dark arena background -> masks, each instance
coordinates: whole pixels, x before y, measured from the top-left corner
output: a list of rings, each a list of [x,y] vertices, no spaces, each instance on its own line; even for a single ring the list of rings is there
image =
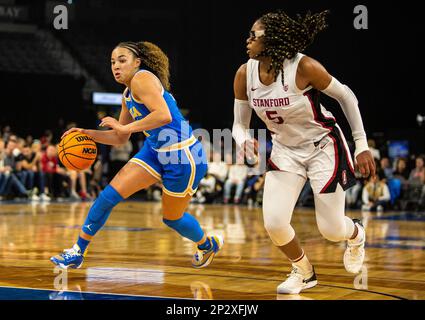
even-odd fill
[[[422,86],[424,70],[422,42],[425,37],[424,16],[419,2],[339,1],[170,1],[88,0],[56,1],[0,0],[0,299],[25,300],[89,299],[136,300],[165,300],[158,310],[158,318],[179,314],[179,306],[198,306],[194,300],[209,300],[208,313],[216,300],[226,300],[229,305],[259,306],[258,315],[266,310],[265,300],[425,300],[425,109]],[[290,272],[291,264],[272,243],[264,227],[262,212],[262,183],[265,175],[232,170],[233,162],[215,158],[209,174],[213,179],[205,182],[192,199],[188,211],[198,219],[204,230],[221,234],[225,239],[223,250],[208,268],[196,270],[189,263],[196,246],[161,223],[161,183],[139,191],[115,207],[107,223],[92,243],[82,268],[66,272],[55,268],[48,258],[73,245],[92,203],[119,170],[144,145],[144,133],[133,134],[126,145],[114,147],[98,144],[98,159],[88,170],[81,172],[67,170],[56,158],[57,170],[46,165],[53,158],[62,134],[71,127],[97,129],[103,117],[119,115],[124,87],[116,82],[111,72],[111,51],[121,41],[150,41],[162,48],[169,58],[171,90],[183,114],[194,129],[204,129],[212,135],[214,129],[231,129],[233,124],[233,80],[238,67],[247,61],[246,42],[251,26],[260,15],[283,8],[290,16],[329,9],[328,26],[304,52],[322,63],[329,73],[351,88],[357,97],[370,149],[375,158],[379,180],[387,187],[390,197],[374,210],[364,201],[368,179],[359,179],[346,198],[346,216],[362,219],[367,235],[365,264],[359,275],[346,273],[342,259],[346,244],[327,241],[317,231],[312,190],[307,183],[295,207],[292,223],[316,269],[319,285],[296,295],[276,295],[276,288]],[[354,154],[350,127],[338,102],[322,94],[321,102],[336,118]],[[250,125],[255,129],[265,129],[264,125],[254,113]],[[39,158],[29,167],[21,166],[29,158]],[[5,160],[11,153],[14,159],[12,168]],[[191,319],[195,309],[185,309]],[[272,145],[268,134],[267,153]],[[46,182],[40,186],[40,176]]]

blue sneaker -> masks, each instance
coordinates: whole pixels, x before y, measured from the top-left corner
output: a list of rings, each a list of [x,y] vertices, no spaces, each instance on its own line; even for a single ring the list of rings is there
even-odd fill
[[[63,253],[52,257],[50,259],[51,262],[56,265],[63,269],[67,269],[69,268],[76,269],[80,268],[83,262],[84,258],[85,255],[81,253],[81,251],[78,245],[74,243],[74,246],[70,249],[65,249]]]
[[[194,255],[192,261],[192,266],[195,268],[202,268],[208,266],[212,261],[214,257],[218,252],[224,244],[224,240],[222,236],[212,236],[208,237],[212,245],[210,249],[206,250],[202,250],[198,248],[197,252]]]

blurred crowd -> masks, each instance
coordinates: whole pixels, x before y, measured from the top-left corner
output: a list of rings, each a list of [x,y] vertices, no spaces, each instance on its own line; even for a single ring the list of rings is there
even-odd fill
[[[390,158],[385,151],[385,146],[381,148],[376,148],[375,141],[371,138],[368,142],[370,150],[374,158],[376,167],[376,175],[365,179],[356,171],[357,180],[356,185],[346,191],[346,204],[349,209],[360,209],[364,211],[373,211],[382,212],[386,210],[425,210],[425,155],[411,155],[407,157]],[[305,206],[313,206],[313,197],[308,180],[298,200],[298,205]],[[380,149],[384,151],[380,153]]]
[[[0,142],[0,200],[21,200],[36,201],[67,200],[93,200],[124,165],[143,145],[142,135],[134,140],[120,146],[109,146],[99,145],[98,156],[94,164],[87,170],[79,172],[69,170],[62,165],[57,156],[58,137],[54,138],[52,132],[48,130],[40,137],[35,140],[31,135],[25,138],[15,135],[8,125],[1,129]],[[358,175],[357,184],[346,192],[346,205],[351,209],[374,210],[379,211],[390,210],[425,210],[425,157],[420,155],[403,158],[391,159],[377,150],[374,141],[370,139],[369,146],[376,162],[377,176],[365,179]],[[265,175],[255,167],[244,164],[236,164],[232,155],[224,152],[212,150],[211,146],[204,144],[210,156],[207,174],[201,181],[192,202],[197,203],[207,203],[261,206]],[[161,201],[162,186],[160,182],[137,194],[145,200]],[[314,206],[314,199],[308,179],[298,199],[297,206]],[[266,147],[269,153],[271,144]]]
[[[32,201],[71,200],[90,200],[97,196],[101,188],[99,181],[99,165],[101,161],[97,160],[90,169],[81,172],[71,171],[64,167],[60,162],[57,155],[57,141],[53,141],[53,136],[52,132],[48,130],[40,138],[35,139],[30,135],[25,138],[20,137],[13,133],[9,126],[5,126],[1,131],[0,142],[0,200],[28,200]]]

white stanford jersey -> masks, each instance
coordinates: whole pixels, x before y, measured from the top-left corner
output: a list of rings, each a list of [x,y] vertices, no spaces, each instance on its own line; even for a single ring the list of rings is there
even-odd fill
[[[284,74],[284,86],[282,83],[282,73],[280,72],[276,81],[268,86],[261,83],[259,76],[259,60],[250,59],[247,63],[247,93],[250,105],[265,123],[267,127],[272,133],[272,139],[288,147],[297,146],[301,146],[308,143],[318,142],[332,130],[335,125],[335,120],[331,113],[321,106],[319,100],[319,92],[310,86],[303,90],[299,90],[296,85],[295,81],[297,69],[299,62],[304,55],[299,53],[291,60],[286,59],[283,64]]]

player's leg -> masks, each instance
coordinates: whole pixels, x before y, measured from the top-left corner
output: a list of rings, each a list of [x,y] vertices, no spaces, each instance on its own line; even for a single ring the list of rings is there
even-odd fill
[[[308,165],[308,175],[310,179],[314,195],[317,222],[319,230],[324,237],[329,240],[334,242],[347,240],[347,249],[344,255],[344,263],[347,271],[357,273],[361,268],[364,258],[364,254],[365,232],[360,220],[350,218],[345,216],[345,204],[346,194],[342,187],[346,189],[351,186],[355,185],[356,180],[352,168],[352,162],[345,139],[340,131],[336,128],[330,135],[324,138],[316,148],[316,154],[311,160]]]
[[[345,193],[342,188],[338,185],[335,192],[331,193],[319,194],[314,195],[317,222],[319,230],[324,237],[329,240],[335,242],[347,240],[347,247],[344,256],[344,264],[347,271],[353,273],[358,273],[362,267],[365,254],[364,246],[365,242],[365,231],[360,220],[348,218],[345,214]]]
[[[301,191],[305,183],[305,177],[294,173],[281,171],[270,171],[266,173],[263,200],[263,214],[265,227],[272,241],[286,256],[292,263],[293,269],[288,279],[279,285],[277,289],[277,293],[284,293],[295,294],[305,289],[311,288],[317,284],[316,276],[313,267],[308,260],[290,223],[295,205]]]
[[[166,225],[177,232],[182,236],[189,239],[197,244],[198,250],[193,257],[192,264],[194,268],[200,268],[208,266],[212,261],[214,257],[221,248],[224,242],[221,236],[214,235],[208,236],[201,227],[197,219],[185,210],[193,197],[189,194],[184,197],[178,197],[172,196],[164,192],[162,198],[163,221]]]
[[[99,195],[91,207],[79,235],[77,242],[72,249],[67,250],[62,254],[51,258],[51,261],[63,268],[77,268],[81,266],[88,245],[95,234],[102,228],[109,216],[113,208],[121,201],[139,190],[146,188],[159,181],[161,177],[159,167],[155,160],[153,152],[147,144],[146,147],[142,148],[116,175],[111,182]]]
[[[198,250],[193,257],[192,264],[195,268],[205,267],[210,264],[214,257],[220,249],[224,242],[221,236],[207,236],[196,219],[189,213],[185,211],[201,180],[205,175],[207,171],[207,163],[201,143],[197,142],[192,146],[181,150],[177,150],[173,156],[180,161],[176,164],[171,163],[164,165],[162,206],[163,212],[163,220],[165,224],[177,232],[182,236],[191,240],[198,244]]]

